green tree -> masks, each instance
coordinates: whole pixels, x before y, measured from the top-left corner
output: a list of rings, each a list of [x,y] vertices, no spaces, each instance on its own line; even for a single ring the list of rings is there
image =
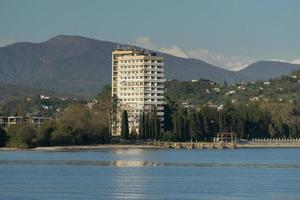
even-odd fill
[[[97,100],[107,105],[111,104],[111,86],[109,85],[105,85],[104,87],[103,85],[102,91],[98,94],[96,98],[97,98]]]
[[[155,140],[159,140],[161,135],[159,134],[161,134],[160,131],[160,120],[156,117],[154,120],[154,136]]]
[[[180,132],[179,127],[179,122],[178,118],[179,120],[178,114],[173,114],[172,119],[174,120],[172,120],[174,132],[173,133],[176,139],[176,141],[179,141],[179,130]],[[170,130],[169,133],[172,133]]]
[[[54,124],[52,123],[48,123],[44,124],[37,130],[36,143],[37,146],[50,146],[50,142],[51,134],[53,133],[54,129]]]
[[[138,135],[135,129],[132,129],[130,135],[130,140],[133,142],[137,140],[138,139]]]
[[[6,145],[7,138],[7,134],[5,130],[0,126],[0,147],[2,147]]]
[[[178,141],[174,132],[168,131],[167,131],[163,133],[162,136],[161,140],[170,142],[174,142]]]
[[[103,113],[93,109],[91,110],[85,106],[81,104],[76,104],[66,108],[63,114],[59,118],[52,122],[41,127],[38,132],[37,137],[37,141],[41,145],[84,145],[91,144],[108,143],[110,140],[110,136],[107,123],[101,119],[103,119]]]
[[[144,112],[140,115],[139,124],[139,134],[140,140],[144,140],[145,138],[145,114]]]
[[[25,125],[21,124],[19,125],[13,125],[9,126],[7,132],[8,132],[9,140],[9,146],[13,147],[22,148],[30,148],[34,146],[35,145],[34,142],[36,135],[36,128],[30,125]]]
[[[145,117],[144,126],[144,131],[145,139],[149,139],[150,137],[150,118],[149,113],[146,113]]]
[[[219,121],[218,119],[219,123],[219,131],[221,132],[225,130],[224,114],[224,112],[223,111],[219,111]]]
[[[165,131],[169,131],[173,130],[173,126],[172,117],[173,112],[172,108],[169,104],[165,104],[167,105],[164,105],[164,129]]]
[[[275,129],[273,124],[269,124],[268,129],[269,133],[272,138],[274,138],[276,134],[276,129]]]
[[[198,117],[197,113],[194,111],[193,111],[189,114],[188,118],[189,126],[189,134],[191,138],[191,140],[196,139],[198,138],[199,134],[199,129],[200,129],[197,117]]]
[[[129,129],[128,118],[128,114],[126,110],[122,112],[121,130],[121,137],[126,140],[130,139],[129,138]]]

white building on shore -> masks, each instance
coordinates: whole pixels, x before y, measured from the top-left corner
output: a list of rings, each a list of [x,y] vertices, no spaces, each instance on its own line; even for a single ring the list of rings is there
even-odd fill
[[[163,126],[164,84],[165,79],[164,76],[164,58],[153,53],[147,53],[145,50],[117,49],[112,52],[112,91],[113,105],[111,126],[112,136],[120,136],[121,132],[121,115],[125,109],[128,113],[129,130],[130,132],[134,131],[138,133],[139,122],[141,114],[153,111],[155,111]]]

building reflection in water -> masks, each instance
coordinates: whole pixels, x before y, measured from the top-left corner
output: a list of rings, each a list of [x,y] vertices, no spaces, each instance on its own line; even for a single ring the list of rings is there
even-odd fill
[[[114,149],[112,150],[114,154],[119,155],[142,155],[146,152],[145,151],[144,149],[133,149],[122,148],[118,149]]]
[[[111,166],[120,167],[147,167],[147,166],[151,167],[155,167],[159,164],[158,163],[157,161],[136,161],[124,160],[120,160],[118,161],[111,161]]]
[[[149,155],[145,155],[146,151],[142,149],[117,149],[113,151],[117,158],[117,160],[111,160],[111,166],[115,166],[114,171],[113,181],[114,199],[141,199],[150,198],[155,199],[157,198],[156,194],[149,194],[149,188],[145,187],[151,183],[152,179],[149,173],[154,169],[151,167],[156,166],[157,161],[147,161]]]

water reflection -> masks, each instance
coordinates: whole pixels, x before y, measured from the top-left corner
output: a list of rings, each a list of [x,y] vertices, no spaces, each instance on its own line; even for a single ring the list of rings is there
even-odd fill
[[[241,163],[212,163],[190,162],[174,162],[152,161],[133,161],[127,160],[105,161],[81,160],[0,160],[0,165],[56,165],[91,166],[114,167],[138,167],[136,168],[143,167],[186,167],[209,168],[293,168],[297,169],[300,168],[300,163]]]
[[[124,149],[120,148],[122,149],[114,149],[111,151],[117,155],[143,155],[145,152],[145,150],[141,149]]]
[[[118,188],[118,192],[113,193],[114,199],[144,199],[146,198],[145,194],[146,194],[144,186],[149,185],[148,181],[149,177],[144,172],[143,168],[145,163],[142,161],[126,161],[122,160],[124,161],[113,161],[109,164],[114,167],[119,167],[123,169],[117,170],[116,169],[115,179],[114,177],[111,181],[113,182],[114,187]],[[126,173],[123,172],[126,171]],[[138,176],[135,175],[138,174]]]
[[[111,162],[111,166],[120,167],[140,167],[151,166],[147,163],[149,162],[141,161],[128,161],[122,160],[120,161],[113,161]],[[153,164],[157,163],[155,162],[153,162]],[[156,165],[152,165],[154,166]]]
[[[193,199],[242,199],[246,200],[285,199],[299,199],[300,193],[299,189],[300,175],[300,149],[243,149],[231,151],[221,150],[150,150],[126,149],[110,149],[88,152],[59,152],[55,153],[41,152],[0,152],[0,199],[42,199],[46,200],[59,199],[71,200],[114,199]]]

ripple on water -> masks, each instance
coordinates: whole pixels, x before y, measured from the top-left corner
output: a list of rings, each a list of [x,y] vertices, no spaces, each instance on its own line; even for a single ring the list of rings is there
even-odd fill
[[[111,167],[184,167],[207,168],[279,168],[296,169],[300,168],[300,163],[241,163],[213,163],[191,162],[174,162],[152,161],[134,161],[124,160],[106,161],[84,160],[0,160],[0,165],[59,165],[82,166],[88,166]]]

